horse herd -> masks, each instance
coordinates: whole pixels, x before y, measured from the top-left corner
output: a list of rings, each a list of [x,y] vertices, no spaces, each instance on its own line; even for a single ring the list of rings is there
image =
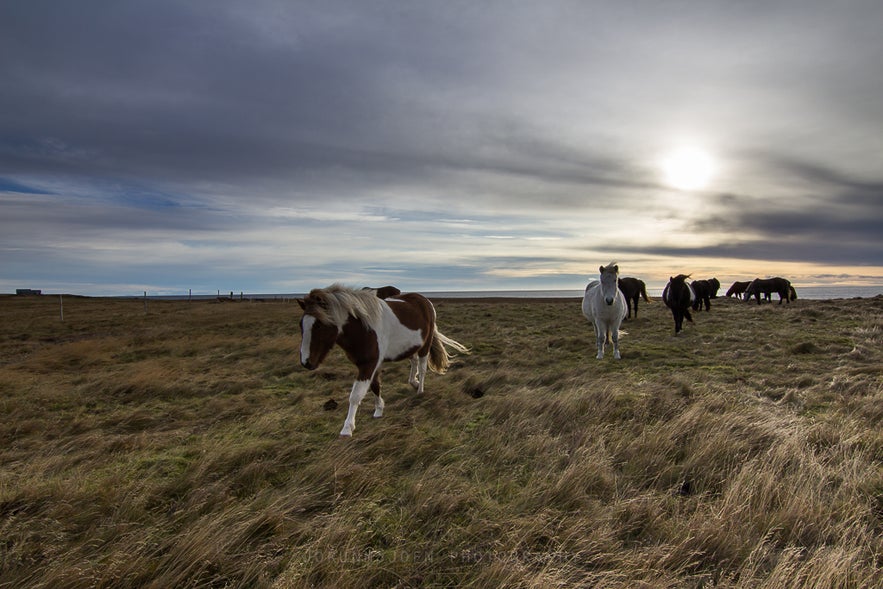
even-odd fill
[[[586,288],[582,305],[583,314],[594,326],[597,345],[597,359],[603,359],[606,344],[613,343],[615,360],[620,358],[618,342],[619,328],[623,320],[631,317],[633,307],[636,319],[638,312],[638,301],[642,298],[649,302],[644,281],[631,277],[619,277],[619,266],[612,262],[606,266],[599,267],[600,279],[591,281]],[[682,329],[684,320],[693,321],[691,311],[710,310],[712,298],[716,298],[721,285],[717,278],[703,279],[688,281],[690,275],[680,274],[671,277],[662,292],[662,300],[672,313],[676,336]],[[747,282],[735,282],[727,292],[727,296],[743,297],[746,301],[754,297],[759,305],[762,296],[769,301],[773,292],[779,294],[779,305],[783,300],[789,302],[797,298],[795,289],[786,278],[776,277],[764,279],[757,278]]]
[[[437,328],[435,308],[427,298],[417,293],[403,293],[394,287],[354,289],[336,284],[324,289],[314,289],[302,299],[297,300],[304,312],[300,322],[301,340],[300,355],[301,364],[310,371],[318,368],[335,344],[339,345],[358,371],[350,393],[348,412],[340,436],[349,437],[354,432],[357,409],[369,390],[375,395],[374,418],[383,416],[384,402],[381,396],[380,372],[383,362],[410,359],[409,383],[419,393],[423,393],[426,368],[442,375],[450,365],[450,350],[468,355],[467,347],[441,333]],[[618,264],[611,263],[599,268],[599,279],[588,282],[582,302],[582,312],[593,325],[596,337],[598,359],[603,358],[606,344],[612,343],[614,359],[620,359],[619,343],[620,327],[623,320],[638,315],[638,299],[649,301],[644,281],[636,278],[619,276]],[[662,300],[672,312],[676,334],[681,331],[684,319],[692,322],[691,310],[710,309],[710,299],[715,298],[721,285],[716,278],[688,281],[689,275],[680,274],[671,278],[662,293]],[[734,283],[726,294],[750,300],[753,296],[759,305],[762,296],[769,300],[773,292],[779,294],[779,302],[796,300],[796,293],[788,280],[779,277]]]

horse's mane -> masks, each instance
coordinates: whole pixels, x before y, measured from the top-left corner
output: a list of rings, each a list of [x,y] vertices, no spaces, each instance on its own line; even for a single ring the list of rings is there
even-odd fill
[[[674,282],[679,281],[684,281],[689,278],[690,278],[691,274],[680,274],[672,278],[673,283]]]
[[[614,261],[612,261],[605,267],[603,269],[604,272],[615,272],[617,271],[616,267],[618,263]]]
[[[367,326],[375,326],[379,321],[382,311],[382,301],[377,297],[375,289],[354,289],[336,283],[324,289],[313,289],[306,299],[317,304],[311,306],[311,312],[320,322],[334,325],[340,328],[346,323],[347,319],[351,315],[362,321]]]

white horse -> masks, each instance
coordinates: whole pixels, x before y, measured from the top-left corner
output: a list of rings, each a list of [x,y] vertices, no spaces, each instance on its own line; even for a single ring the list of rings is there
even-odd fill
[[[623,294],[618,287],[618,266],[612,261],[608,266],[600,266],[600,280],[593,280],[587,285],[582,304],[582,312],[589,321],[593,323],[597,344],[597,359],[603,359],[606,342],[612,341],[614,348],[614,359],[621,359],[618,343],[620,333],[619,328],[628,311],[626,300]]]

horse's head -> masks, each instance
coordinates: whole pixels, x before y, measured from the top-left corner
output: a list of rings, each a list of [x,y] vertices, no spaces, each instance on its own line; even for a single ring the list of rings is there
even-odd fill
[[[300,353],[302,365],[309,370],[317,369],[336,342],[339,332],[339,328],[331,322],[328,313],[328,301],[319,294],[312,292],[303,299],[296,300],[303,310],[304,314],[300,321],[300,327],[302,338]]]
[[[607,266],[599,266],[600,276],[601,290],[604,300],[607,305],[612,305],[616,299],[618,288],[618,265],[612,263]]]
[[[749,282],[744,292],[744,297],[746,301],[750,301],[751,298],[757,296],[759,292],[759,287],[757,283],[758,279],[755,279]]]

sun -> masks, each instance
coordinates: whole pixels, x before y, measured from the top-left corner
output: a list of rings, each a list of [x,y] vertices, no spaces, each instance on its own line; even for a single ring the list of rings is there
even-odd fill
[[[715,164],[713,158],[704,149],[693,147],[683,147],[674,151],[662,160],[661,165],[665,183],[671,187],[686,191],[703,189],[708,186],[715,172]]]

